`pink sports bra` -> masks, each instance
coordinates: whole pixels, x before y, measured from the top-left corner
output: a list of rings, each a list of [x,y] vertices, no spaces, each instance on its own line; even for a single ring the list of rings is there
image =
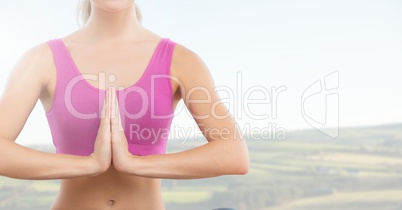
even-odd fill
[[[170,75],[170,67],[173,49],[176,43],[168,38],[162,38],[158,44],[144,72],[138,81],[129,87],[122,89],[116,88],[117,99],[119,104],[121,120],[128,143],[130,152],[135,155],[142,155],[161,154],[165,153],[172,119],[174,114],[173,105],[173,96]],[[102,75],[86,75],[80,73],[71,56],[68,49],[61,39],[52,39],[47,42],[52,52],[57,71],[56,85],[51,109],[46,114],[54,145],[57,153],[87,156],[93,152],[94,144],[97,134],[106,91],[93,86],[87,81]]]

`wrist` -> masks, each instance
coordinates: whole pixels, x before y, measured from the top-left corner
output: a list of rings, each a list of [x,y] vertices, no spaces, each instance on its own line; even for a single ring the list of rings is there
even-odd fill
[[[89,174],[87,175],[94,176],[99,175],[103,173],[108,169],[106,168],[99,163],[100,162],[96,160],[93,155],[95,154],[90,154],[92,155],[87,156],[84,162],[84,170]]]
[[[146,166],[145,161],[146,163],[147,156],[142,156],[132,155],[130,159],[132,160],[130,161],[132,164],[128,169],[130,174],[138,176],[144,176],[144,166]]]
[[[139,175],[138,172],[140,159],[139,156],[135,156],[130,153],[131,154],[124,159],[124,160],[114,163],[114,168],[115,166],[116,170],[124,174],[133,175]]]

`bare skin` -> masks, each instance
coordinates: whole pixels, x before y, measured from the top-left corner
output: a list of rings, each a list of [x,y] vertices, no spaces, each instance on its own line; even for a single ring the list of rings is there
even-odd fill
[[[62,179],[61,186],[58,197],[52,206],[52,210],[75,209],[139,209],[164,209],[161,194],[160,179],[184,179],[203,178],[231,174],[245,174],[248,170],[248,153],[246,144],[240,137],[235,121],[232,117],[218,118],[213,115],[225,116],[228,111],[214,90],[214,83],[207,67],[198,55],[180,44],[176,44],[172,57],[171,74],[177,79],[171,82],[175,107],[180,99],[184,101],[207,140],[208,144],[186,151],[166,155],[135,156],[128,152],[126,137],[122,131],[120,117],[111,115],[112,110],[118,110],[115,95],[110,91],[102,111],[109,117],[102,118],[95,144],[94,153],[87,157],[59,154],[51,154],[33,150],[14,143],[37,101],[40,100],[45,111],[51,110],[56,81],[56,70],[49,46],[44,42],[27,51],[14,67],[0,101],[0,115],[4,120],[0,120],[0,159],[4,161],[0,165],[0,175],[14,178],[35,180],[44,179]],[[106,83],[106,87],[112,86],[127,87],[136,82],[144,72],[135,70],[144,70],[153,52],[161,37],[148,30],[137,21],[131,0],[110,1],[100,0],[93,0],[93,14],[85,27],[69,35],[62,38],[81,73],[93,73],[103,72],[117,76],[114,84]],[[93,86],[98,88],[98,81],[87,80]],[[193,100],[204,100],[208,98],[208,102],[198,103]],[[202,87],[203,91],[193,91],[198,87]],[[30,161],[26,161],[28,156]]]

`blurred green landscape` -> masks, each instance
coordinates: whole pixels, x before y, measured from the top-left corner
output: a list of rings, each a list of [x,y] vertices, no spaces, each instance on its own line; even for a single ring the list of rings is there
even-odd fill
[[[209,210],[220,207],[230,207],[239,210],[341,210],[402,210],[402,124],[369,127],[344,128],[339,130],[339,138],[335,139],[330,138],[315,130],[308,130],[288,132],[286,140],[247,139],[250,152],[251,166],[249,173],[244,176],[233,175],[197,180],[163,180],[163,196],[167,210]],[[59,180],[45,181],[30,181],[10,179],[5,177],[0,177],[0,209],[31,210],[48,209],[58,191]],[[185,145],[171,139],[168,145],[168,153],[184,150],[206,143],[200,140],[188,141]],[[54,148],[50,145],[37,145],[31,147],[39,150],[52,152]]]

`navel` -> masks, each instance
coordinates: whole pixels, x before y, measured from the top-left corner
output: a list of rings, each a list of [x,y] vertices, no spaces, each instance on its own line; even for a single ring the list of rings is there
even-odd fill
[[[113,207],[115,205],[116,201],[112,199],[108,201],[108,205],[109,207]]]

